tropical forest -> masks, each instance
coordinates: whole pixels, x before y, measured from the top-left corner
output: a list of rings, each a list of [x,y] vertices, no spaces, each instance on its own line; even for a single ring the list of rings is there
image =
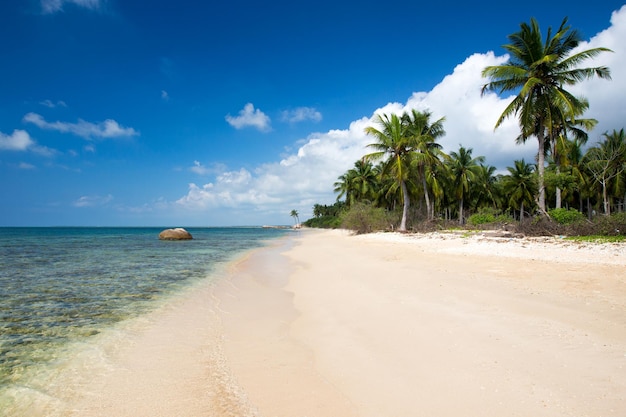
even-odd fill
[[[592,65],[598,55],[613,52],[606,48],[596,48],[579,51],[580,34],[568,25],[566,17],[555,32],[550,27],[544,37],[536,20],[521,24],[518,31],[508,36],[509,43],[503,46],[511,58],[505,64],[484,68],[482,74],[486,81],[481,92],[509,93],[514,96],[493,126],[496,130],[506,119],[515,118],[519,126],[519,135],[510,139],[520,144],[532,141],[538,146],[535,160],[514,159],[504,172],[489,164],[484,156],[474,154],[472,148],[459,145],[458,149],[445,153],[438,141],[445,133],[445,116],[435,120],[429,111],[408,110],[401,114],[375,114],[373,124],[364,131],[371,140],[364,155],[333,184],[337,199],[333,205],[314,204],[312,218],[303,223],[308,227],[345,228],[361,233],[377,231],[431,231],[443,228],[495,228],[515,231],[527,235],[584,235],[612,237],[617,240],[626,237],[626,137],[622,125],[603,133],[597,143],[588,143],[589,133],[599,121],[584,117],[590,103],[583,97],[577,97],[568,90],[572,85],[594,77],[610,80],[610,68]]]

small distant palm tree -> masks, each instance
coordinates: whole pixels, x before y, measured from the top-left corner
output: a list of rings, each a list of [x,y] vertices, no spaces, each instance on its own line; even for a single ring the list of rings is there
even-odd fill
[[[450,153],[448,161],[455,196],[459,202],[459,223],[463,225],[464,213],[464,202],[469,194],[471,185],[481,173],[482,169],[480,164],[484,162],[485,156],[480,156],[472,158],[473,149],[467,149],[460,145],[459,151]]]
[[[529,207],[533,202],[533,198],[536,192],[536,179],[533,165],[525,163],[524,159],[514,161],[514,167],[507,167],[509,174],[502,177],[503,192],[510,197],[508,201],[509,206],[520,211],[520,221],[523,221],[525,207]]]
[[[300,223],[299,219],[299,215],[298,211],[294,209],[295,210],[291,210],[290,216],[294,218],[295,223],[295,227],[299,227]]]

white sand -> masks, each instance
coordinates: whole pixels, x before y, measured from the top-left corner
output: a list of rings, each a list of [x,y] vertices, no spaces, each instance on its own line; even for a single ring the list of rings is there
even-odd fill
[[[245,311],[246,320],[227,321],[225,351],[238,380],[262,416],[536,416],[626,416],[626,245],[576,245],[526,240],[481,240],[434,236],[420,237],[392,234],[353,236],[336,232],[305,232],[299,244],[285,254],[295,268],[284,291],[260,281],[243,282],[234,293],[242,303],[231,300],[232,315]]]
[[[150,317],[115,344],[115,350],[100,352],[102,366],[88,378],[77,378],[68,404],[76,416],[168,416],[361,417],[466,416],[601,417],[626,415],[626,245],[571,244],[559,239],[510,240],[440,235],[419,236],[391,234],[352,236],[343,231],[303,231],[274,248],[258,251],[233,266],[230,276],[215,287],[205,286]]]

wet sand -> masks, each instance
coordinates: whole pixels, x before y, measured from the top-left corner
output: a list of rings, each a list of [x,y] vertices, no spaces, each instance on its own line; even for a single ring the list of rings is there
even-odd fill
[[[264,416],[268,417],[383,416],[626,416],[626,245],[581,245],[551,240],[488,239],[441,235],[416,236],[391,234],[352,236],[345,232],[304,230],[270,248],[258,250],[233,265],[219,284],[202,286],[148,317],[117,337],[114,348],[88,353],[83,362],[98,357],[92,373],[73,378],[74,388],[63,388],[73,416]]]

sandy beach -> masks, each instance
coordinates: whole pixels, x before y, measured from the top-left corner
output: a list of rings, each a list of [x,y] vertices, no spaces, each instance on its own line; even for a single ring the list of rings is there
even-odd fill
[[[112,351],[98,352],[102,366],[72,391],[71,412],[78,416],[246,416],[284,417],[517,416],[626,416],[626,244],[579,244],[557,239],[509,239],[447,234],[410,235],[388,234],[353,236],[344,231],[303,230],[269,248],[256,251],[233,265],[218,284],[200,288],[145,319],[139,327],[122,336]]]

